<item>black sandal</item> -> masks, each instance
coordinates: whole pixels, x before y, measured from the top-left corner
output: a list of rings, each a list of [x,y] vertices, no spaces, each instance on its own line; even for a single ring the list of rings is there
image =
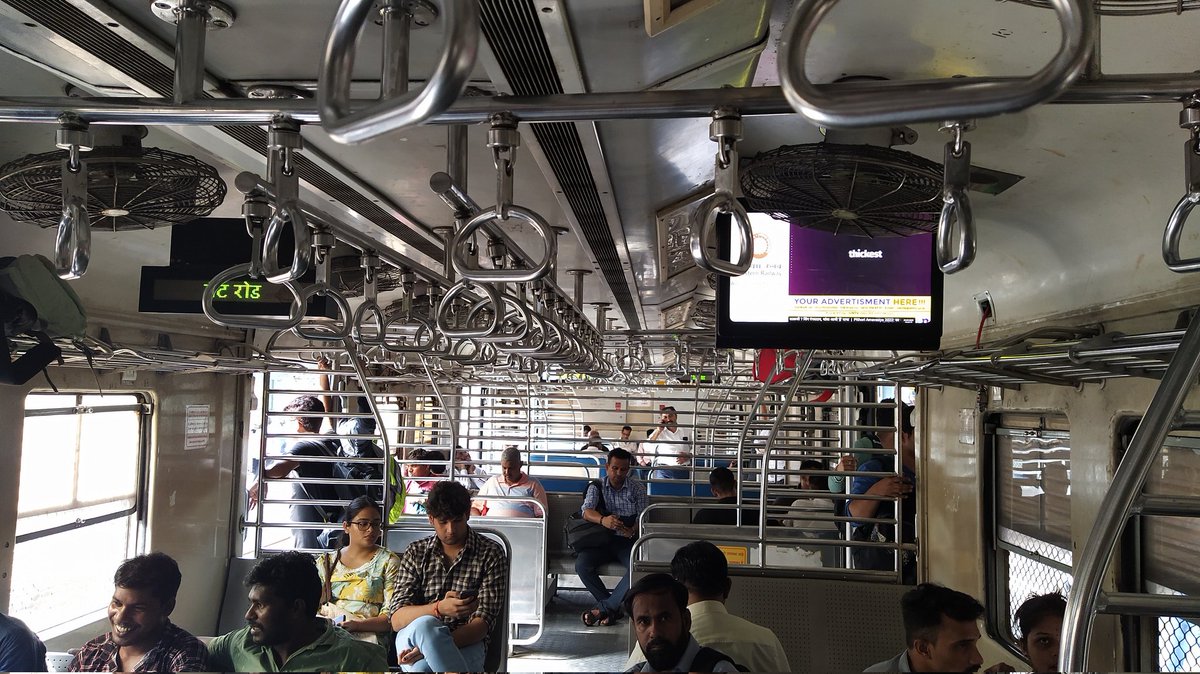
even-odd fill
[[[613,614],[603,613],[601,618],[596,622],[601,626],[611,626],[615,625],[619,622],[620,614]]]
[[[585,626],[592,627],[599,625],[606,625],[608,618],[607,614],[598,608],[592,608],[584,611],[581,616],[581,620]]]

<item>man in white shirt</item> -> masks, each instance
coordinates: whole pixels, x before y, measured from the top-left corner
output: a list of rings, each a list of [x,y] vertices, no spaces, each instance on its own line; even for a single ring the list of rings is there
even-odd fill
[[[643,455],[650,460],[651,465],[660,466],[687,466],[690,462],[691,456],[687,446],[687,439],[677,424],[678,414],[673,406],[667,406],[662,409],[659,427],[654,430],[643,445]],[[687,479],[688,475],[686,470],[661,468],[652,472],[651,477],[657,479]]]
[[[479,491],[479,496],[502,496],[520,498],[526,500],[476,500],[472,506],[472,515],[507,517],[542,517],[548,508],[546,494],[540,482],[522,471],[523,463],[520,451],[516,446],[509,446],[502,452],[501,474],[490,478]]]
[[[684,546],[677,551],[671,563],[672,576],[686,587],[688,593],[687,608],[691,615],[691,633],[699,645],[709,647],[724,653],[751,671],[790,671],[789,663],[780,641],[770,630],[728,613],[724,604],[731,589],[727,561],[723,553],[711,542],[701,541]],[[626,669],[645,659],[639,647],[635,648],[626,664]]]

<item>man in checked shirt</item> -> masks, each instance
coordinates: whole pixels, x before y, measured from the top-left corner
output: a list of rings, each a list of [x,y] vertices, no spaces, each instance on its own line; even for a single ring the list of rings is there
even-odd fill
[[[488,637],[508,600],[509,562],[500,545],[471,530],[468,525],[471,503],[469,491],[459,482],[443,481],[433,487],[426,502],[427,515],[436,535],[410,544],[401,559],[398,591],[390,611],[392,628],[397,632],[396,643],[399,662],[403,671],[482,671],[486,653]]]

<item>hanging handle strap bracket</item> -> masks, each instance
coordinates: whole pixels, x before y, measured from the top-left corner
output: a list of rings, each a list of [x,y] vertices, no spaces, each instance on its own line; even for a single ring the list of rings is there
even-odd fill
[[[1162,253],[1164,261],[1170,270],[1179,273],[1186,273],[1200,271],[1200,258],[1183,258],[1180,251],[1184,227],[1191,212],[1200,200],[1200,99],[1194,94],[1189,100],[1189,104],[1180,112],[1180,127],[1190,130],[1191,136],[1184,146],[1185,194],[1176,205],[1165,228],[1162,246]]]
[[[695,263],[704,270],[723,276],[740,276],[748,270],[753,260],[753,234],[748,215],[737,199],[740,193],[738,170],[738,155],[736,145],[742,137],[742,121],[740,113],[731,108],[718,107],[712,111],[713,120],[710,124],[710,139],[718,144],[714,173],[714,193],[702,201],[694,212],[691,227],[690,250]],[[739,246],[738,253],[733,262],[722,260],[711,253],[707,244],[711,240],[715,240],[717,218],[723,214],[729,214],[738,232]]]
[[[973,216],[969,195],[971,151],[969,142],[963,140],[963,132],[973,127],[972,122],[946,122],[942,128],[953,133],[955,137],[946,144],[944,159],[943,207],[940,214],[936,240],[936,251],[938,264],[943,273],[951,274],[967,269],[975,258],[977,249]],[[953,243],[956,230],[958,235],[957,251],[953,251]]]
[[[73,115],[60,116],[61,125],[56,134],[56,147],[68,150],[68,157],[62,161],[62,212],[56,236],[54,257],[56,272],[61,279],[68,280],[80,279],[86,272],[90,261],[91,245],[90,221],[87,211],[87,166],[80,153],[92,149],[93,141],[86,122]]]

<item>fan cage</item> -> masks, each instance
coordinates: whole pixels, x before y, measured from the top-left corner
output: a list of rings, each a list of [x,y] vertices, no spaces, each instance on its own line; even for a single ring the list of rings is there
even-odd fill
[[[155,148],[113,146],[99,147],[83,155],[87,173],[87,208],[92,228],[116,231],[149,229],[183,223],[208,215],[223,202],[228,189],[214,167],[190,156]],[[62,162],[68,157],[65,149],[51,152],[25,156],[0,168],[0,206],[13,220],[33,223],[43,227],[57,226],[62,216]]]
[[[1095,13],[1099,15],[1118,16],[1142,16],[1162,14],[1180,14],[1185,11],[1200,9],[1200,0],[1094,0],[1093,5]],[[1053,5],[1047,0],[1008,0],[1006,1],[1042,8],[1051,9]]]
[[[741,186],[750,210],[768,213],[773,217],[800,226],[842,234],[873,237],[908,236],[934,232],[942,205],[943,165],[906,152],[868,145],[822,143],[787,146],[759,154],[745,163],[740,173]]]

